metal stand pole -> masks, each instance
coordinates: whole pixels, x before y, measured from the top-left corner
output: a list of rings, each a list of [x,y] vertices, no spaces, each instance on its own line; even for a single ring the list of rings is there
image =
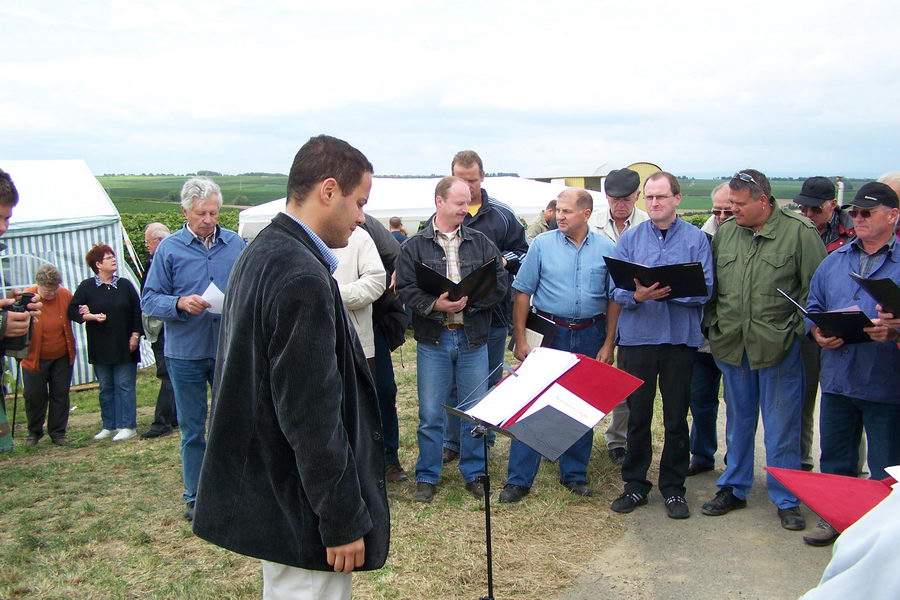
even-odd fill
[[[488,466],[488,442],[487,429],[479,424],[472,431],[472,435],[481,437],[483,442],[484,454],[484,470],[485,474],[482,479],[484,489],[485,509],[485,533],[487,577],[488,595],[480,598],[480,600],[494,600],[493,587],[493,568],[492,545],[490,501],[490,478]]]

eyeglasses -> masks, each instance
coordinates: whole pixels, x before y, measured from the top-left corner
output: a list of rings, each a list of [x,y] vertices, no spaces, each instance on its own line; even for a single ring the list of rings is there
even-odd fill
[[[103,257],[102,261],[106,261],[112,259],[113,259],[114,261],[115,257],[114,255],[107,255]]]
[[[863,219],[868,219],[873,215],[873,211],[869,209],[850,209],[848,212],[851,218],[855,219],[860,216]]]
[[[671,197],[675,197],[671,194],[666,195],[651,195],[645,196],[645,201],[648,202],[662,201]]]
[[[733,175],[732,179],[739,179],[742,181],[754,184],[758,187],[761,187],[752,176],[744,172],[740,171]]]
[[[823,212],[823,208],[820,206],[809,206],[801,205],[799,208],[800,212],[803,214],[809,213],[820,214]]]
[[[733,212],[732,210],[724,209],[713,209],[709,212],[713,215],[718,216],[721,214],[727,217],[729,217],[733,216]]]

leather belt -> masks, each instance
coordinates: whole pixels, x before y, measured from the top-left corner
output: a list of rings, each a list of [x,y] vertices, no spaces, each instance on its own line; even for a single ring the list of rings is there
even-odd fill
[[[551,321],[556,325],[567,328],[574,331],[579,331],[585,329],[600,320],[605,318],[605,314],[602,313],[589,318],[579,319],[567,319],[550,314],[539,310],[534,311],[539,315]]]
[[[461,329],[465,326],[464,325],[460,323],[445,323],[444,322],[443,327],[449,330],[456,330]]]

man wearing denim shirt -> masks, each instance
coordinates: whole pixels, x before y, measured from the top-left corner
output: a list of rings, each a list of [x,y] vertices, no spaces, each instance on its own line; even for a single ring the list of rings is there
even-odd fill
[[[561,193],[556,202],[557,230],[543,233],[536,237],[512,286],[516,292],[513,311],[513,320],[516,358],[523,361],[531,349],[525,339],[525,326],[532,302],[536,312],[557,324],[551,348],[592,356],[609,364],[613,361],[615,326],[619,306],[608,303],[608,279],[603,257],[612,255],[615,245],[603,236],[590,231],[587,223],[593,207],[593,197],[584,189],[569,188]],[[500,495],[500,502],[517,502],[529,492],[540,465],[540,455],[521,442],[512,441],[509,454],[507,482]],[[587,467],[592,447],[593,431],[588,431],[559,457],[560,483],[575,494],[586,496],[592,493],[587,481]],[[609,326],[606,318],[609,305]]]
[[[218,225],[218,217],[222,202],[220,187],[208,178],[196,177],[186,181],[181,191],[182,211],[187,222],[184,227],[165,239],[157,249],[143,289],[141,307],[144,314],[165,321],[165,353],[167,368],[173,385],[181,437],[181,452],[184,488],[185,518],[192,521],[200,471],[206,446],[207,384],[212,385],[219,330],[220,316],[208,311],[210,304],[201,296],[212,282],[224,293],[230,272],[245,243],[237,234]]]
[[[628,399],[629,415],[627,442],[628,450],[622,468],[624,491],[610,506],[616,512],[627,513],[646,503],[652,485],[646,478],[652,457],[651,422],[658,378],[663,403],[664,445],[660,460],[658,488],[665,499],[666,514],[671,518],[682,519],[690,515],[684,496],[684,483],[690,460],[687,415],[689,405],[692,364],[696,350],[703,342],[700,326],[703,304],[709,299],[713,284],[713,263],[707,234],[676,216],[676,209],[681,200],[680,187],[676,178],[666,171],[650,175],[645,184],[644,195],[650,219],[625,233],[616,247],[615,258],[650,266],[698,262],[702,264],[707,291],[703,296],[666,299],[672,289],[657,282],[647,287],[635,280],[636,291],[613,287],[612,299],[622,306],[618,324],[619,368],[645,381]]]
[[[720,488],[715,497],[703,505],[703,514],[718,516],[746,506],[746,498],[752,486],[756,427],[761,413],[765,429],[766,462],[769,466],[800,469],[801,400],[804,381],[804,371],[800,348],[804,327],[801,315],[777,290],[782,289],[797,301],[805,304],[812,275],[825,255],[825,249],[812,223],[795,212],[778,207],[772,195],[770,182],[762,172],[745,169],[735,174],[728,184],[734,218],[720,225],[712,243],[716,264],[716,291],[705,310],[703,324],[707,329],[712,353],[724,377],[726,404],[727,467],[716,483]],[[769,474],[767,484],[770,499],[776,506],[782,527],[792,530],[805,529],[805,519],[798,509],[799,500]]]
[[[427,225],[402,245],[396,268],[396,287],[404,304],[413,310],[414,337],[417,341],[417,386],[419,405],[419,425],[417,431],[419,454],[416,466],[416,486],[414,500],[431,503],[441,475],[442,465],[442,446],[445,416],[442,406],[450,403],[452,394],[456,389],[461,409],[480,401],[487,391],[489,369],[487,344],[491,322],[491,309],[507,294],[507,277],[497,248],[484,234],[462,225],[469,206],[469,191],[464,180],[457,177],[444,177],[437,185],[435,191],[436,214]],[[416,264],[421,263],[456,282],[494,258],[496,288],[483,298],[471,300],[466,296],[450,301],[447,292],[436,296],[420,288],[416,275]],[[467,489],[475,498],[483,498],[484,452],[482,442],[467,434],[471,426],[461,423],[459,467]]]
[[[900,379],[900,351],[896,344],[899,332],[876,321],[876,326],[864,330],[873,341],[867,343],[845,344],[841,338],[829,335],[807,319],[808,333],[822,349],[820,381],[822,390],[820,414],[821,471],[825,473],[858,477],[858,452],[863,426],[866,432],[868,465],[873,479],[887,478],[886,467],[900,463],[900,399],[896,387]],[[871,319],[877,318],[876,301],[848,274],[855,273],[867,278],[886,278],[900,283],[900,244],[893,233],[900,214],[897,195],[885,184],[872,182],[861,186],[848,210],[858,237],[828,256],[820,265],[812,279],[807,307],[810,313],[826,312],[856,305]],[[819,524],[803,538],[808,545],[822,546],[832,543],[838,535],[837,531],[821,519]]]

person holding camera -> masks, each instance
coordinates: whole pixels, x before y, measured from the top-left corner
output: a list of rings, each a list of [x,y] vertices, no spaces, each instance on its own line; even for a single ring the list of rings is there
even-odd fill
[[[11,297],[0,299],[0,381],[5,367],[4,357],[7,349],[24,349],[27,335],[30,329],[32,317],[40,314],[41,305],[39,297],[21,295],[14,289]],[[18,191],[9,175],[0,168],[0,236],[4,235],[8,228],[13,209],[18,202]],[[11,431],[7,420],[4,403],[0,400],[0,452],[11,451],[13,446]],[[6,248],[0,242],[0,251]]]
[[[139,360],[139,341],[143,331],[139,296],[131,282],[117,275],[117,260],[113,249],[105,244],[97,244],[86,254],[86,261],[96,275],[81,282],[76,290],[68,307],[68,316],[73,321],[86,324],[88,358],[94,369],[100,385],[99,395],[102,423],[102,430],[93,437],[99,441],[115,434],[113,441],[124,440],[136,436],[136,373]]]
[[[43,302],[42,317],[34,322],[28,355],[22,362],[25,405],[29,432],[25,445],[35,445],[43,437],[45,418],[47,422],[47,430],[53,443],[59,445],[67,445],[66,432],[69,414],[69,391],[76,353],[74,336],[67,310],[73,294],[68,289],[61,287],[62,278],[57,268],[51,264],[42,264],[35,273],[36,285],[26,289],[25,293],[38,293]]]

